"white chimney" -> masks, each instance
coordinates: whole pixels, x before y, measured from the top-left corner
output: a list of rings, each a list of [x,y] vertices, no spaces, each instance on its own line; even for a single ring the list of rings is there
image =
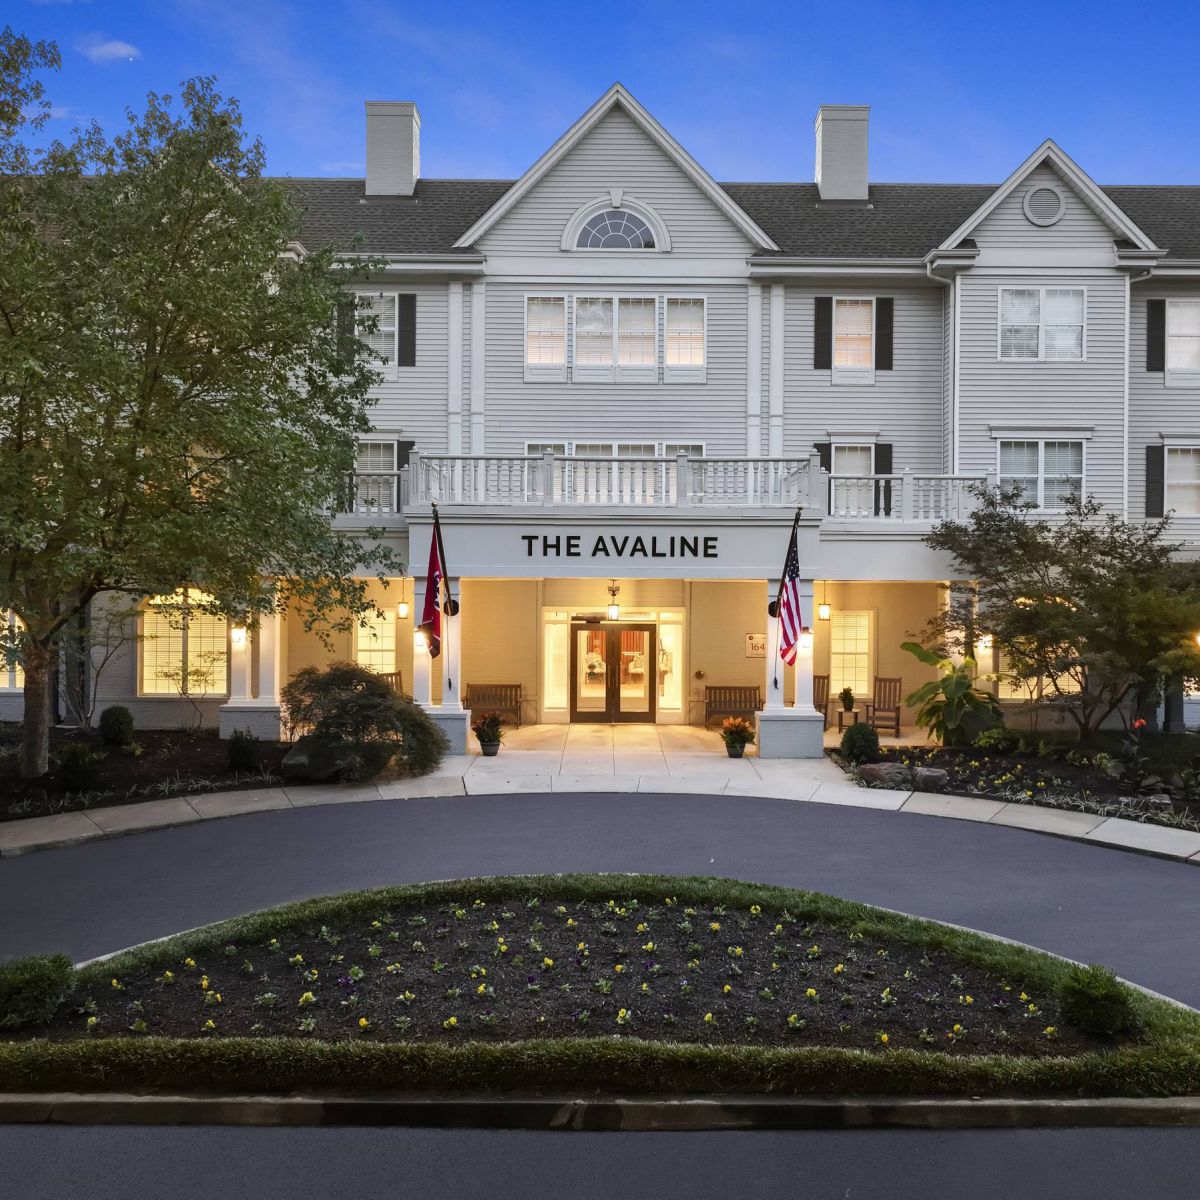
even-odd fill
[[[412,195],[420,172],[420,116],[415,103],[408,101],[367,102],[366,106],[366,195]]]
[[[864,201],[868,199],[868,126],[869,106],[841,105],[821,105],[814,124],[816,148],[815,178],[821,200],[849,200]]]

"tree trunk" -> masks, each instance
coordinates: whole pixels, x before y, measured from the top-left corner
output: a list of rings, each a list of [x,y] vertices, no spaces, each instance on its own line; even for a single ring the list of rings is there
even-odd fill
[[[24,707],[21,776],[26,779],[37,779],[47,775],[49,768],[50,685],[53,657],[51,651],[37,642],[30,642],[26,644],[24,667]]]

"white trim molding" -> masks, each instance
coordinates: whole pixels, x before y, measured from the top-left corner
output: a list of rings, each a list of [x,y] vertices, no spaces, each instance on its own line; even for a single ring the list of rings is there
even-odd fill
[[[1004,425],[992,424],[988,426],[991,439],[1014,440],[1041,440],[1045,441],[1068,440],[1090,440],[1094,435],[1094,425],[1066,425],[1062,424],[1044,425],[1024,423],[1019,425]]]
[[[628,211],[643,220],[654,235],[655,245],[651,250],[627,248],[606,249],[593,247],[584,249],[584,253],[628,254],[667,253],[671,251],[670,233],[665,222],[655,209],[620,188],[613,188],[580,206],[569,220],[564,228],[560,246],[563,251],[579,251],[578,240],[583,227],[591,217],[602,211],[617,209]]]

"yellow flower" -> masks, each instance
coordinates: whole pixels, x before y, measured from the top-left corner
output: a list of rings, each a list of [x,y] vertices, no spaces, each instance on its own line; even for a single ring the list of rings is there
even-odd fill
[[[486,994],[487,985],[484,983],[480,983],[476,989],[476,994],[481,995]]]
[[[732,990],[731,984],[726,983],[722,988],[723,994],[730,994]]]
[[[664,903],[668,906],[673,906],[677,904],[677,898],[673,897],[664,897]]]
[[[1030,997],[1023,991],[1019,994],[1019,999],[1022,1003],[1029,1001]]]
[[[885,1032],[881,1032],[879,1035],[879,1041],[886,1046],[889,1042],[889,1035]]]
[[[299,996],[298,1006],[306,1006],[315,1003],[315,995],[310,991],[306,991]]]
[[[780,968],[780,964],[777,962],[773,962],[769,965],[772,971],[778,971]]]
[[[799,1027],[805,1023],[796,1013],[793,1013],[788,1015],[787,1022],[788,1026],[794,1028]]]
[[[739,946],[733,946],[728,949],[731,956],[738,958],[743,957],[744,953],[743,947]]]
[[[500,953],[507,953],[509,948],[507,944],[502,941],[498,943],[498,949]]]
[[[1054,1037],[1057,1031],[1055,1026],[1052,1025],[1045,1027],[1044,1032],[1045,1036],[1050,1037]]]
[[[586,942],[579,942],[577,945],[577,951],[587,951],[587,946]]]
[[[815,988],[810,987],[806,989],[805,996],[810,999],[815,999],[818,994]]]
[[[615,964],[613,969],[615,973],[622,973],[625,969],[624,964],[619,963]]]
[[[762,910],[760,905],[755,904],[750,907],[750,914],[753,916],[757,916],[761,915]]]
[[[644,933],[648,932],[649,927],[647,923],[641,921],[636,927],[636,932],[640,933]]]
[[[360,1017],[358,1023],[359,1029],[366,1029],[370,1023],[366,1017]]]
[[[652,941],[648,941],[647,943],[643,944],[642,949],[644,951],[655,951],[655,943]]]
[[[206,1030],[215,1030],[216,1028],[215,1022],[211,1018],[205,1021],[203,1028]]]
[[[955,1023],[952,1028],[952,1032],[956,1034],[963,1032],[963,1028],[961,1024]]]
[[[195,968],[196,964],[194,959],[190,957],[184,958],[184,965],[190,969]]]
[[[777,934],[781,934],[783,931],[783,924],[775,924],[773,933]]]
[[[567,927],[575,927],[577,923],[574,918],[568,918],[566,923]]]
[[[960,1004],[970,1005],[973,1004],[973,996],[969,994],[964,995],[959,995],[958,1000]]]
[[[643,982],[641,985],[641,992],[644,994],[649,994],[651,989],[648,982]]]
[[[298,953],[289,958],[288,961],[291,965],[303,965],[304,960],[302,954]]]
[[[838,962],[833,969],[833,973],[836,975],[843,973],[845,969],[844,964]]]
[[[207,975],[203,975],[200,981],[199,985],[203,991],[209,989],[209,980]]]
[[[703,1019],[705,1024],[714,1024],[716,1019],[712,1012],[707,1012]]]
[[[385,967],[386,972],[393,974],[398,973],[402,968],[400,962],[392,962]]]
[[[89,1030],[93,1029],[99,1024],[99,1018],[93,1015],[87,1018],[86,1025]]]
[[[719,922],[714,921],[710,923],[710,931],[716,932],[720,930],[721,926]]]
[[[1037,1013],[1039,1010],[1037,1005],[1033,1003],[1029,1003],[1026,1010],[1032,1014]]]
[[[458,1023],[458,1020],[456,1016],[451,1016],[443,1021],[443,1027],[448,1030],[456,1027]]]
[[[554,963],[554,959],[550,957],[543,957],[542,964],[545,969],[549,969],[553,967]]]
[[[119,990],[123,987],[117,978],[113,977],[110,981],[112,988]]]

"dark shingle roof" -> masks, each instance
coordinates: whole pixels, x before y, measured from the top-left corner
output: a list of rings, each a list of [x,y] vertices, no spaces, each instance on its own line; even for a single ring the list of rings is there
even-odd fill
[[[795,257],[920,258],[942,242],[992,195],[998,185],[958,184],[871,184],[869,205],[820,202],[815,183],[730,183],[720,185],[777,244],[782,254]],[[419,180],[413,197],[366,196],[362,179],[307,178],[283,180],[294,188],[304,211],[299,241],[310,249],[330,244],[345,248],[356,235],[364,235],[363,251],[384,254],[451,254],[453,243],[511,187],[513,180]],[[1169,249],[1169,259],[1200,259],[1200,186],[1115,186],[1102,189],[1158,245]]]

